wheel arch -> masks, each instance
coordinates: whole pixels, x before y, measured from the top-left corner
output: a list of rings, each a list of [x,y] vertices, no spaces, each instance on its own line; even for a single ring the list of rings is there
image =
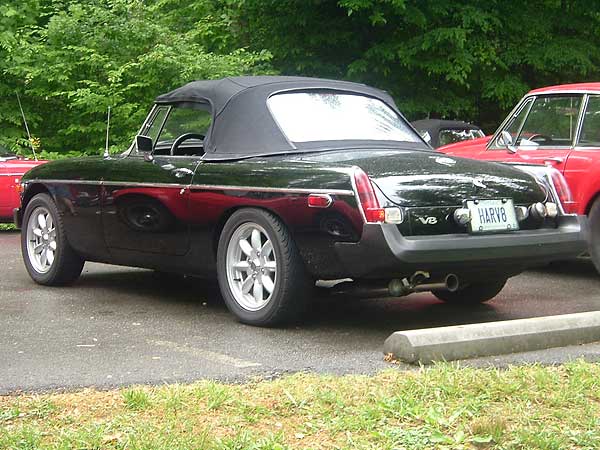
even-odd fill
[[[288,225],[282,217],[274,211],[270,209],[261,206],[249,205],[238,205],[240,206],[235,206],[224,211],[215,225],[213,232],[212,239],[212,247],[213,253],[216,257],[218,250],[218,246],[221,234],[227,222],[232,215],[236,212],[245,209],[252,209],[261,210],[266,212],[274,216],[282,222],[289,229]]]
[[[49,188],[45,184],[41,183],[36,183],[29,185],[23,195],[21,202],[21,214],[23,214],[27,205],[36,194],[45,193],[49,195],[54,199],[54,197]]]
[[[600,191],[596,192],[595,192],[591,198],[590,198],[586,204],[585,209],[585,215],[588,216],[594,203],[600,198]]]

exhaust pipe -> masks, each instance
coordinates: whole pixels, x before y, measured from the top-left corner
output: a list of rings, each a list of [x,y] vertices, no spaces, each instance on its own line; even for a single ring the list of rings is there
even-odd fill
[[[423,283],[429,276],[429,274],[422,272],[417,272],[411,277],[410,281],[405,278],[401,280],[399,279],[393,279],[388,286],[389,295],[398,297],[407,295],[414,292],[426,292],[434,290],[444,290],[452,292],[456,292],[459,287],[459,278],[454,274],[449,274],[444,277],[443,281],[432,283]]]
[[[396,279],[392,279],[386,287],[380,280],[364,280],[360,282],[346,281],[340,283],[331,288],[331,293],[335,295],[341,295],[365,298],[372,298],[389,296],[400,297],[408,295],[415,292],[426,292],[434,290],[443,290],[452,292],[456,292],[459,288],[459,279],[457,275],[453,274],[447,274],[442,281],[430,283],[425,283],[430,277],[429,273],[421,271],[416,271],[410,278]]]

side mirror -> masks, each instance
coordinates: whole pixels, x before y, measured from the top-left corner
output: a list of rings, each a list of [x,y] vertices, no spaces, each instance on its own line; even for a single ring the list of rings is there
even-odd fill
[[[511,153],[516,153],[517,149],[514,145],[512,136],[508,131],[504,130],[502,130],[497,140],[498,145],[501,146],[506,147],[507,151]]]
[[[153,149],[153,143],[151,138],[147,136],[140,135],[136,135],[136,143],[137,151],[140,152],[147,153],[151,153]]]

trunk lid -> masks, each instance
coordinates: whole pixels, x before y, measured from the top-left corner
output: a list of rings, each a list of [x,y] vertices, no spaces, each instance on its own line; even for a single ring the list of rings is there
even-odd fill
[[[461,205],[463,200],[471,198],[489,199],[512,198],[515,204],[528,204],[545,200],[545,194],[532,176],[514,168],[500,164],[448,156],[434,152],[406,150],[358,150],[343,152],[329,152],[316,155],[307,155],[301,159],[308,160],[334,162],[345,165],[354,165],[363,169],[388,200],[395,204],[406,207],[425,206],[454,206]]]

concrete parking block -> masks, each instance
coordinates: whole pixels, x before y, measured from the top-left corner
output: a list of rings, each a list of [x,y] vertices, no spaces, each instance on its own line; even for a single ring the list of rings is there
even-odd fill
[[[437,361],[447,361],[544,349],[600,341],[600,311],[561,315],[443,327],[394,332],[384,342],[384,354],[392,355],[394,359],[414,364],[427,364]]]

